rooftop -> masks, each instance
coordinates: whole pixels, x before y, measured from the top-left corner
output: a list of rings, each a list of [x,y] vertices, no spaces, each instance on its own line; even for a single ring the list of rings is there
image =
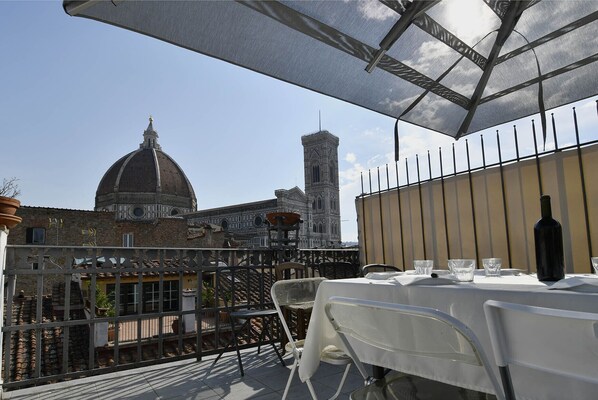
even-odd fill
[[[201,361],[185,360],[69,381],[12,391],[4,393],[4,399],[16,400],[91,399],[126,399],[130,400],[169,399],[181,400],[186,399],[280,399],[290,372],[293,357],[289,354],[284,357],[287,367],[282,369],[273,350],[269,348],[260,354],[254,348],[245,350],[242,355],[245,372],[245,377],[240,377],[235,352],[228,353],[216,364],[208,377],[206,375],[212,363],[214,356],[206,357]],[[331,396],[342,373],[342,367],[323,364],[319,369],[312,382],[318,395],[324,398]],[[343,389],[342,398],[347,398],[349,393],[362,385],[362,379],[357,370],[352,368]],[[296,377],[290,390],[289,399],[302,399],[309,398],[308,388]]]

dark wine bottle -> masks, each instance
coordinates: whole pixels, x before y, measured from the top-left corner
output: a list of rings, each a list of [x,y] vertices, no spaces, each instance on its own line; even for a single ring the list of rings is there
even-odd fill
[[[563,244],[561,223],[552,218],[550,196],[546,195],[541,195],[541,218],[534,226],[534,234],[536,258],[537,277],[541,281],[557,281],[564,278],[564,267]]]

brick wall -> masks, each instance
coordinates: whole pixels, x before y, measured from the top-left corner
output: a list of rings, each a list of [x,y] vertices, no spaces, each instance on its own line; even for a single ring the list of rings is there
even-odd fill
[[[133,233],[135,247],[218,247],[222,246],[223,238],[195,237],[191,240],[188,239],[188,232],[187,221],[181,218],[162,218],[152,221],[115,221],[114,212],[103,212],[24,206],[17,210],[17,215],[23,218],[22,223],[11,229],[8,238],[8,244],[17,245],[27,244],[27,228],[45,228],[45,245],[72,246],[81,246],[118,247],[123,245],[123,233]]]

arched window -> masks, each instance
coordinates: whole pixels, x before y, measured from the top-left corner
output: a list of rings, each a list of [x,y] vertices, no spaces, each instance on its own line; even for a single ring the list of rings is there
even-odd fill
[[[323,204],[322,199],[321,197],[318,197],[317,201],[318,209],[322,209],[323,208]]]
[[[321,222],[318,227],[318,231],[319,233],[323,233],[323,226]]]
[[[335,169],[334,164],[330,164],[329,167],[329,174],[330,178],[329,178],[331,183],[335,183],[336,176],[335,178],[335,175],[337,174],[334,173]]]
[[[312,209],[315,210],[316,210],[316,200],[313,200],[312,205]]]
[[[320,170],[319,165],[313,165],[312,168],[312,183],[315,183],[320,182]]]
[[[316,233],[317,233],[317,224],[314,223],[313,226],[313,232]]]

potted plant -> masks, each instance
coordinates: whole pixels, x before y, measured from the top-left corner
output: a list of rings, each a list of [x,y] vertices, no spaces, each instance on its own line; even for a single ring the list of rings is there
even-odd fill
[[[98,287],[100,286],[96,286],[96,302],[95,311],[97,316],[104,317],[114,317],[116,314],[114,306],[114,302],[109,294],[107,294]],[[109,322],[108,329],[108,341],[114,341],[115,335],[115,322]]]
[[[18,181],[15,177],[8,179],[4,178],[1,186],[0,187],[0,226],[5,226],[9,229],[21,222],[21,217],[14,215],[16,211],[20,206],[20,201],[15,198],[20,194],[20,191],[17,182]]]

